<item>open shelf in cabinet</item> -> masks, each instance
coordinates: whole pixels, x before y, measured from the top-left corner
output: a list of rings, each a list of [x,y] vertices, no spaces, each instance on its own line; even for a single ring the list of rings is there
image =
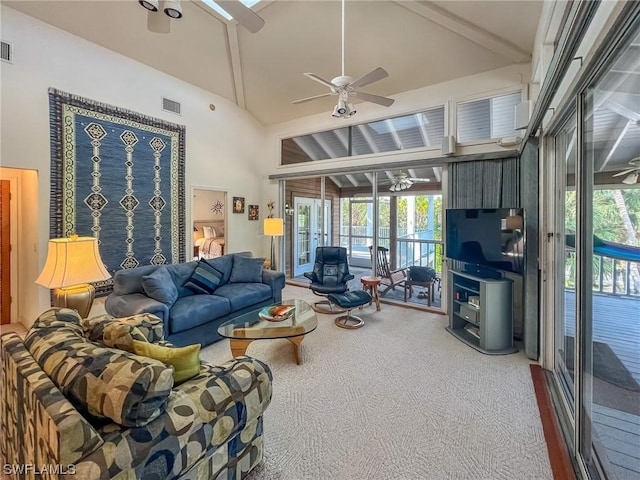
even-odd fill
[[[450,295],[448,331],[465,343],[483,353],[496,355],[513,353],[517,351],[513,344],[512,281],[505,278],[498,279],[477,277],[463,272],[449,271],[449,280],[452,290]],[[472,305],[468,299],[473,296],[475,301],[479,306]]]

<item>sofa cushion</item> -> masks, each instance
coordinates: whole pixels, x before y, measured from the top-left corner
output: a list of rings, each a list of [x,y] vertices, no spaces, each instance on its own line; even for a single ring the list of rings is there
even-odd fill
[[[223,274],[204,260],[201,260],[191,276],[185,284],[186,287],[198,294],[212,294],[215,290],[222,282]]]
[[[231,307],[228,299],[215,295],[195,295],[179,298],[173,306],[170,311],[169,329],[171,334],[183,331],[209,322],[230,313]]]
[[[113,285],[114,293],[118,295],[123,295],[135,293],[144,293],[141,281],[142,276],[150,274],[156,270],[159,267],[155,265],[145,265],[135,268],[123,269],[116,271],[113,277]]]
[[[233,265],[229,282],[234,283],[262,282],[262,270],[265,258],[252,258],[239,255],[234,255],[233,261]]]
[[[144,291],[147,296],[167,305],[171,307],[178,297],[178,291],[169,272],[165,266],[160,266],[150,274],[142,276],[141,282]]]
[[[186,287],[184,285],[193,273],[198,264],[197,260],[184,263],[168,264],[166,267],[172,278],[178,290],[178,296],[180,297],[194,294],[194,292]]]
[[[133,345],[134,340],[147,342],[145,335],[134,325],[116,320],[111,316],[106,314],[86,319],[82,319],[81,323],[85,336],[92,341],[111,348],[115,348],[129,352],[134,354]]]
[[[27,334],[24,344],[41,367],[64,394],[81,409],[96,417],[108,418],[121,425],[132,427],[144,425],[163,413],[174,382],[171,368],[155,360],[137,356],[124,351],[96,345],[84,337],[79,315],[74,310],[55,308],[43,313],[35,322]]]
[[[149,313],[142,313],[126,317],[120,317],[116,319],[119,321],[134,326],[143,334],[148,342],[155,343],[164,340],[164,329],[162,320],[156,315]]]
[[[254,305],[269,299],[272,297],[272,291],[269,285],[261,283],[238,283],[232,284],[230,283],[217,289],[214,296],[224,297],[229,300],[232,312],[237,311],[249,306]]]
[[[225,255],[211,259],[204,259],[207,263],[223,274],[223,276],[221,284],[228,283],[231,273],[233,265],[234,255],[236,254],[229,254]]]
[[[179,384],[197,375],[200,370],[200,344],[191,345],[183,347],[168,347],[135,340],[133,343],[134,354],[152,358],[173,367],[174,371],[173,375],[175,384]]]

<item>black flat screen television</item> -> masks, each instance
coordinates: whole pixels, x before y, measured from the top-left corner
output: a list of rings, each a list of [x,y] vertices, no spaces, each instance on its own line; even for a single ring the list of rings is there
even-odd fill
[[[524,270],[525,236],[524,210],[520,208],[501,208],[497,209],[446,209],[446,257],[483,267],[523,274]]]

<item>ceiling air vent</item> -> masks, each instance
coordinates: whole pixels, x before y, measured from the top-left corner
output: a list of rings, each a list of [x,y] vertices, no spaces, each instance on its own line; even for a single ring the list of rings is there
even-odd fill
[[[181,105],[179,102],[162,97],[162,108],[165,112],[166,111],[180,115],[181,113]]]
[[[0,43],[0,60],[10,63],[12,63],[12,44],[2,41]]]

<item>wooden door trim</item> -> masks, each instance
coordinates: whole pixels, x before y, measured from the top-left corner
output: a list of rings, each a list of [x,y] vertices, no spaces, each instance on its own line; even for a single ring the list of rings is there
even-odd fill
[[[0,324],[7,324],[11,322],[11,236],[11,224],[10,205],[11,197],[9,180],[0,180],[0,281],[2,285],[0,291]]]

